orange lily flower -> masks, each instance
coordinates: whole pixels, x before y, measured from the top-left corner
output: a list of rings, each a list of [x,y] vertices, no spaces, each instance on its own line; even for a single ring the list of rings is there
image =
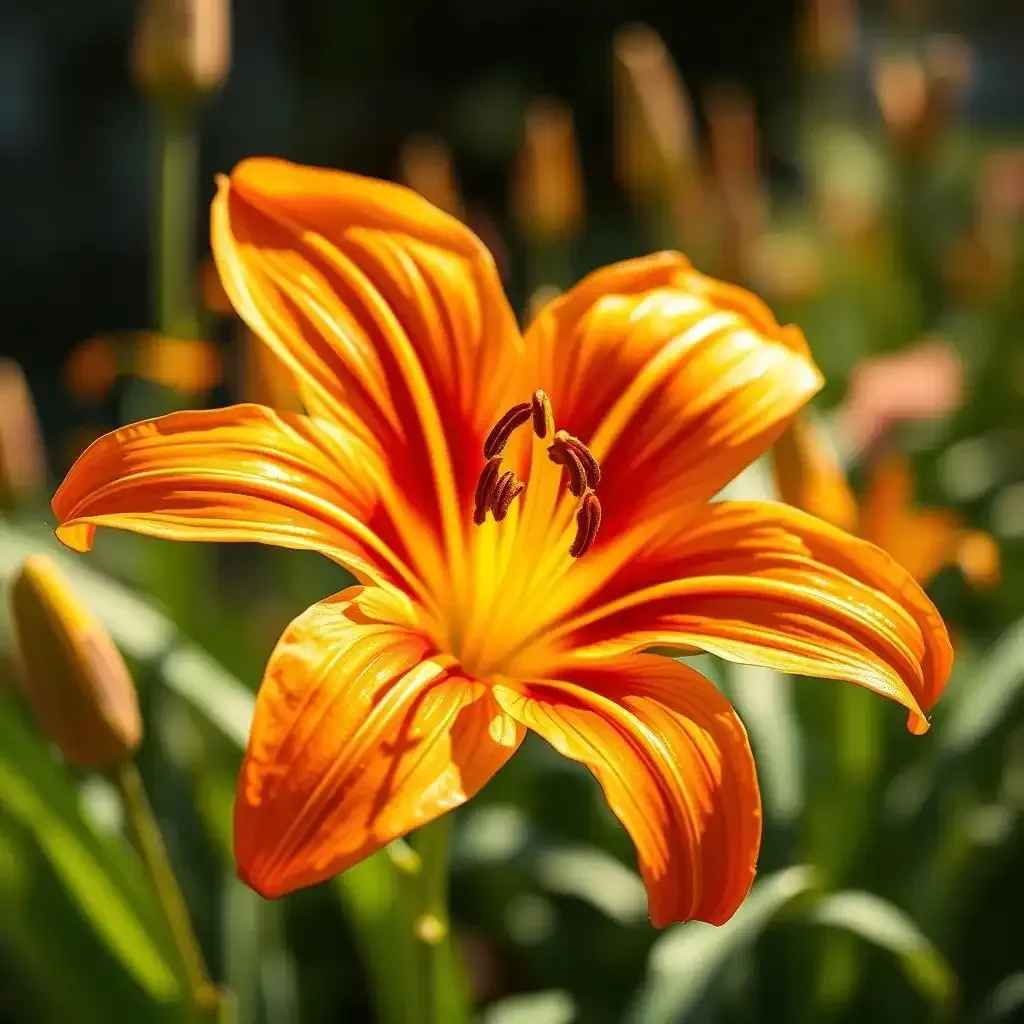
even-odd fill
[[[601,269],[546,307],[521,336],[488,252],[465,226],[399,185],[257,158],[221,178],[212,211],[212,246],[224,286],[238,314],[274,353],[306,409],[305,416],[249,405],[174,414],[116,430],[85,451],[53,498],[62,542],[87,551],[97,525],[179,540],[254,541],[324,552],[362,582],[313,606],[291,623],[271,657],[257,700],[235,808],[235,849],[240,875],[271,898],[322,880],[471,798],[512,755],[529,728],[593,772],[635,843],[655,925],[693,918],[719,923],[730,918],[753,882],[761,828],[760,794],[744,728],[720,691],[676,659],[637,652],[656,645],[858,683],[904,704],[916,732],[945,685],[952,654],[939,614],[908,574],[879,549],[779,503],[708,502],[729,479],[770,445],[822,382],[799,330],[780,326],[755,296],[698,273],[680,254],[663,253]]]
[[[956,564],[974,587],[982,589],[999,583],[1001,555],[997,544],[988,533],[965,528],[960,517],[948,509],[915,507],[913,501],[913,477],[911,465],[903,455],[891,454],[878,460],[871,466],[867,488],[859,508],[841,465],[814,430],[814,424],[804,416],[798,416],[775,444],[772,463],[777,490],[783,500],[841,528],[853,531],[889,553],[924,586],[943,568]]]

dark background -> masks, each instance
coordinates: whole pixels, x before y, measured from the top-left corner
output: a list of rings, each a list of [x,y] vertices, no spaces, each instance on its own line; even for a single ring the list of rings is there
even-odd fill
[[[501,216],[523,102],[541,93],[561,96],[574,110],[583,156],[591,221],[614,215],[622,203],[612,180],[609,45],[614,29],[632,21],[646,21],[662,34],[694,96],[718,78],[738,80],[753,93],[767,136],[764,160],[773,178],[798,185],[788,154],[791,135],[784,114],[795,103],[795,0],[717,0],[713,3],[531,0],[417,2],[413,0],[246,0],[235,5],[232,68],[225,89],[210,101],[203,116],[202,167],[211,194],[213,176],[247,154],[270,153],[385,176],[393,175],[399,143],[414,132],[431,132],[451,141],[467,200]],[[147,326],[148,168],[151,153],[146,104],[126,73],[135,6],[131,0],[6,0],[0,7],[0,194],[3,211],[0,283],[3,323],[0,352],[22,360],[45,410],[58,396],[49,386],[53,368],[77,341],[97,331]],[[1021,38],[1024,6],[1014,0],[926,4],[907,0],[871,7],[904,9],[907,20],[931,7],[945,26],[970,31],[983,56],[984,73],[972,89],[972,117],[999,123],[1020,115],[1022,93],[1013,40]]]
[[[610,216],[621,203],[611,176],[610,40],[617,26],[644,20],[661,31],[694,92],[718,77],[736,77],[753,90],[761,106],[784,102],[792,87],[793,3],[729,0],[712,4],[599,2],[578,3],[379,0],[338,3],[331,0],[246,0],[235,4],[232,70],[224,90],[209,102],[203,114],[202,178],[212,196],[212,176],[248,154],[269,153],[385,176],[394,175],[398,147],[411,133],[429,132],[451,140],[468,202],[485,206],[501,218],[522,105],[533,96],[555,93],[573,106],[583,154],[591,214]],[[5,0],[0,17],[0,193],[4,209],[0,272],[4,327],[0,351],[22,360],[34,385],[45,387],[54,366],[78,340],[98,331],[146,327],[150,140],[147,106],[126,73],[135,6],[130,0]]]

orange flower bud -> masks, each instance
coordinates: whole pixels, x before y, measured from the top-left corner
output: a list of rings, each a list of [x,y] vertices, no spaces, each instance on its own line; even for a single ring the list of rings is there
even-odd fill
[[[10,595],[13,628],[26,696],[44,733],[55,743],[69,763],[85,767],[111,767],[127,759],[141,742],[141,723],[136,692],[127,667],[107,631],[74,594],[60,570],[47,555],[29,556],[14,577]]]
[[[1,359],[0,364],[0,505],[17,504],[43,490],[46,477],[45,454],[35,406],[23,371],[13,360]]]
[[[956,554],[956,560],[964,576],[972,586],[979,590],[989,589],[998,585],[1001,579],[1001,555],[999,547],[995,540],[986,532],[974,530],[964,530],[960,536]]]
[[[800,24],[799,49],[810,68],[826,70],[841,67],[849,62],[855,50],[857,41],[856,6],[854,0],[808,0]]]
[[[750,94],[735,82],[718,82],[707,91],[704,103],[708,126],[710,158],[712,172],[720,187],[727,191],[750,191],[760,186],[758,127],[754,103]]]
[[[116,338],[98,336],[81,342],[72,350],[65,367],[65,384],[70,393],[78,400],[95,404],[104,400],[109,394],[120,372],[118,345]]]
[[[401,148],[399,156],[401,181],[420,194],[438,208],[461,219],[465,220],[465,210],[455,173],[451,151],[442,141],[428,136],[417,136],[407,140]]]
[[[216,344],[205,340],[172,338],[154,334],[141,336],[136,368],[140,377],[165,386],[192,393],[205,393],[221,382],[222,372],[220,352]]]
[[[544,240],[564,238],[572,235],[579,228],[583,214],[583,192],[582,175],[571,110],[561,101],[548,99],[539,101],[530,106],[525,117],[523,139],[514,178],[513,205],[520,228],[525,234]]]
[[[144,90],[162,99],[193,100],[218,88],[226,76],[230,61],[230,0],[142,0],[131,57],[134,78]]]
[[[620,31],[613,40],[616,152],[617,172],[623,186],[640,195],[663,193],[689,174],[695,161],[695,148],[692,107],[678,71],[660,36],[648,26],[634,25]]]
[[[913,161],[920,161],[932,155],[940,141],[950,128],[970,82],[974,61],[973,51],[965,40],[955,35],[936,35],[928,40],[922,57],[912,54],[885,54],[877,60],[874,71],[874,89],[879,108],[893,141],[904,158]]]

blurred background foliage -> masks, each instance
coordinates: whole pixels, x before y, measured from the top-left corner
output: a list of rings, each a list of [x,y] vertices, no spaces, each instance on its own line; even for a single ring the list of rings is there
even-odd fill
[[[0,166],[6,243],[0,251],[5,320],[0,350],[0,578],[9,579],[29,553],[50,551],[130,662],[146,729],[137,761],[213,978],[231,989],[238,1021],[301,1024],[343,1020],[416,1021],[399,984],[409,937],[400,933],[404,848],[379,855],[335,882],[266,904],[232,877],[229,808],[261,666],[284,625],[309,603],[346,583],[341,570],[311,555],[243,547],[189,547],[104,535],[88,559],[57,550],[47,496],[87,441],[121,423],[178,408],[247,399],[285,403],[260,351],[228,311],[203,259],[212,176],[247,154],[268,153],[402,179],[471,224],[492,248],[524,320],[535,303],[597,265],[660,247],[682,248],[703,270],[745,283],[805,331],[828,380],[799,454],[827,495],[807,489],[804,503],[885,546],[927,584],[956,638],[955,674],[926,739],[905,735],[903,713],[854,688],[698,660],[741,710],[757,754],[767,817],[758,884],[734,920],[720,929],[693,923],[653,932],[629,843],[586,773],[533,742],[457,817],[451,894],[457,944],[476,1006],[485,1022],[1024,1021],[1023,881],[1024,731],[1019,692],[1024,681],[1024,428],[1024,291],[1022,285],[1024,10],[1016,0],[981,5],[923,0],[670,4],[435,3],[244,0],[218,46],[211,26],[201,30],[204,103],[174,107],[147,78],[134,1],[12,3],[0,15]],[[0,617],[0,1022],[188,1021],[168,934],[130,845],[117,789],[101,774],[68,766],[43,738],[20,693],[9,624]],[[774,479],[767,462],[737,480],[733,493],[771,498]]]

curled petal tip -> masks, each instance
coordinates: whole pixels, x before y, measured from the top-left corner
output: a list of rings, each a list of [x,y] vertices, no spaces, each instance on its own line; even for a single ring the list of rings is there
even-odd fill
[[[931,729],[931,721],[925,716],[912,711],[908,714],[908,730],[915,735],[924,735]]]
[[[86,553],[92,549],[95,527],[88,524],[70,524],[56,527],[55,536],[64,546],[77,553]]]
[[[236,851],[236,869],[237,877],[249,888],[265,899],[270,900],[275,900],[284,896],[288,890],[274,885],[270,879],[262,877],[256,870],[246,865],[242,854]]]

